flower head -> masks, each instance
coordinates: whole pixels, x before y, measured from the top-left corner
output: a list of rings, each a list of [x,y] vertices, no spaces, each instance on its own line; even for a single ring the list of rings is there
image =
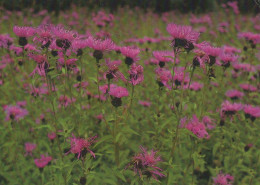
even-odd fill
[[[81,155],[85,155],[87,151],[88,152],[95,158],[95,156],[94,152],[90,150],[91,145],[97,141],[95,141],[97,137],[98,136],[94,136],[86,139],[82,138],[76,138],[73,134],[73,137],[68,139],[70,139],[71,148],[69,152],[73,153],[74,154],[78,154],[77,157],[79,159]]]
[[[52,159],[52,157],[47,155],[46,156],[42,154],[41,156],[42,157],[38,159],[34,159],[35,165],[39,168],[43,168],[47,165],[49,164],[49,163]]]
[[[129,66],[133,64],[135,62],[139,60],[139,56],[138,56],[140,52],[140,49],[136,48],[131,48],[133,47],[124,46],[126,47],[121,47],[120,50],[122,54],[123,55],[127,58],[125,58],[125,63]]]
[[[35,28],[30,27],[26,27],[14,26],[13,28],[13,32],[19,37],[26,37],[24,38],[30,37],[34,35],[36,31]]]
[[[133,64],[132,66],[131,64],[130,70],[128,72],[130,75],[130,83],[134,85],[140,84],[144,79],[143,71],[143,67],[141,65]]]
[[[158,180],[158,177],[164,177],[165,175],[160,172],[163,170],[156,166],[158,162],[162,161],[160,157],[161,156],[157,156],[157,152],[153,150],[152,150],[149,152],[144,148],[141,146],[140,145],[141,153],[139,153],[132,158],[132,162],[128,164],[127,169],[130,165],[136,174],[137,172],[141,178],[144,174],[145,175],[149,178],[149,177],[153,177],[156,180]]]
[[[233,103],[233,104],[226,100],[226,101],[223,102],[221,106],[221,114],[222,116],[227,115],[233,115],[237,112],[243,108],[243,105],[239,103]]]
[[[238,99],[244,96],[244,93],[234,89],[235,90],[229,90],[224,94],[228,97],[229,97],[234,100],[237,99]]]
[[[214,184],[212,185],[232,185],[234,180],[234,177],[228,174],[224,174],[221,172],[217,175],[218,176],[213,178]]]
[[[193,116],[185,127],[192,132],[199,138],[209,138],[208,132],[206,130],[206,126],[202,123],[204,122],[200,122],[197,117],[198,116],[194,115]]]
[[[21,106],[14,105],[16,106],[10,105],[7,106],[6,107],[5,105],[4,110],[6,114],[6,118],[5,119],[6,121],[13,120],[19,121],[19,120],[24,118],[27,114],[28,116],[28,111],[26,109],[19,107]]]
[[[197,32],[193,30],[191,26],[175,25],[177,24],[169,23],[167,27],[167,31],[169,32],[173,39],[172,45],[176,48],[181,47],[183,47],[188,50],[192,50],[194,47],[194,43],[198,40],[200,33]]]
[[[29,142],[25,143],[25,147],[26,153],[25,155],[29,155],[32,156],[32,153],[34,149],[35,149],[37,145],[33,143],[27,143]]]

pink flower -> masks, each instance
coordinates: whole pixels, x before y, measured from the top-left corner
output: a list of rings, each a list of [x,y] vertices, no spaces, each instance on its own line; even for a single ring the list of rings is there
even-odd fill
[[[18,121],[19,121],[19,120],[24,118],[27,114],[28,116],[28,112],[27,110],[22,108],[19,106],[7,105],[9,106],[4,107],[4,110],[6,114],[6,116],[5,120],[8,121],[11,119],[12,120],[16,119],[14,120]]]
[[[131,65],[130,70],[128,72],[130,75],[130,82],[132,85],[136,85],[141,83],[144,79],[143,71],[143,67],[140,65],[138,65],[134,63],[135,64]]]
[[[114,97],[119,98],[125,97],[129,95],[128,90],[125,88],[120,86],[116,86],[117,85],[113,86],[110,86],[110,89],[109,94]]]
[[[232,55],[223,53],[219,56],[222,63],[221,65],[226,68],[227,68],[231,65],[229,64],[236,62],[238,58],[238,56],[234,55]]]
[[[231,115],[231,116],[235,114],[237,112],[243,108],[243,105],[239,103],[233,103],[233,104],[226,100],[226,101],[223,102],[221,106],[221,116],[227,115]]]
[[[52,133],[48,133],[48,137],[50,140],[54,140],[56,137],[56,133],[54,132],[50,132]]]
[[[23,37],[25,38],[30,37],[34,35],[36,31],[35,28],[30,27],[26,27],[14,26],[13,28],[13,32],[19,37]]]
[[[256,92],[257,90],[258,89],[254,86],[250,84],[240,84],[240,89],[241,87],[244,91],[248,92],[251,91],[252,92]]]
[[[27,156],[28,155],[32,156],[32,153],[34,149],[35,149],[37,145],[33,143],[25,143],[25,147],[26,153],[25,155]]]
[[[61,95],[58,100],[59,100],[59,104],[60,102],[59,107],[59,108],[64,107],[65,107],[65,108],[77,100],[74,98],[70,98],[65,95]]]
[[[186,126],[185,125],[186,129],[187,129],[194,133],[198,138],[207,138],[208,140],[209,136],[209,135],[204,124],[198,120],[197,116],[195,115],[194,114],[191,120],[190,118],[190,120]]]
[[[212,185],[232,185],[234,180],[234,177],[228,174],[224,174],[221,172],[216,176],[218,177],[213,178],[214,184]]]
[[[139,101],[139,104],[145,107],[150,107],[151,106],[151,102],[147,101]]]
[[[6,48],[6,49],[10,46],[11,46],[13,42],[13,38],[10,37],[9,34],[0,34],[0,47]]]
[[[203,121],[204,125],[206,125],[206,126],[209,130],[214,129],[216,125],[215,125],[214,121],[216,120],[214,120],[208,116],[204,116],[202,120],[202,123]]]
[[[139,56],[138,56],[140,52],[140,49],[136,48],[128,47],[130,46],[124,46],[126,47],[121,47],[120,50],[122,54],[123,55],[127,58],[125,58],[125,63],[129,66],[133,64],[135,62],[139,60]]]
[[[198,82],[194,82],[190,85],[190,89],[196,91],[198,91],[203,88],[204,85]]]
[[[200,34],[197,32],[193,30],[191,26],[186,26],[178,25],[171,23],[167,25],[167,31],[169,32],[173,39],[172,43],[173,47],[177,48],[182,47],[183,47],[188,50],[188,51],[193,49],[194,47],[195,42],[198,40]]]
[[[49,163],[52,159],[52,157],[47,155],[46,156],[42,154],[41,156],[42,157],[38,159],[34,159],[34,161],[37,167],[39,168],[43,168],[47,165],[49,164]]]
[[[161,156],[157,156],[157,151],[152,150],[149,152],[144,148],[141,146],[140,145],[141,153],[139,153],[132,158],[132,162],[128,164],[126,168],[128,168],[130,165],[136,174],[137,172],[141,178],[144,174],[145,175],[149,178],[149,177],[153,177],[156,180],[158,180],[158,176],[159,178],[166,176],[160,172],[163,170],[156,166],[158,162],[162,161],[160,157]]]
[[[233,100],[238,99],[244,96],[244,93],[241,92],[237,90],[228,90],[225,94],[226,96],[231,98]]]
[[[90,150],[91,145],[97,141],[94,140],[98,137],[96,136],[94,136],[90,138],[86,139],[80,138],[76,138],[73,134],[72,136],[74,137],[68,139],[70,139],[71,148],[69,152],[74,154],[78,154],[77,158],[79,159],[82,154],[84,156],[88,151],[95,159],[95,155],[94,152]]]
[[[163,65],[162,67],[164,66],[165,62],[174,62],[173,57],[174,59],[174,52],[170,51],[153,51],[153,55],[159,62],[160,68],[161,66],[162,64]],[[161,65],[160,66],[160,63],[161,62]]]
[[[245,105],[243,111],[244,109],[244,111],[246,118],[250,118],[253,122],[256,118],[260,117],[260,107],[254,107],[251,105]]]

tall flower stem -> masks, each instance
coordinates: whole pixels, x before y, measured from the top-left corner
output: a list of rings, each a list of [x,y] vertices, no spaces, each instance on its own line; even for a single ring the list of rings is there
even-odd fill
[[[120,161],[119,157],[120,157],[119,145],[118,141],[115,140],[117,140],[118,128],[118,111],[116,107],[116,116],[114,128],[113,134],[114,138],[114,148],[115,156],[115,160],[117,167],[119,167]]]
[[[100,60],[96,59],[97,72],[96,76],[97,80],[97,86],[98,90],[99,102],[100,100],[100,95],[99,82],[99,68],[100,66],[99,61]]]

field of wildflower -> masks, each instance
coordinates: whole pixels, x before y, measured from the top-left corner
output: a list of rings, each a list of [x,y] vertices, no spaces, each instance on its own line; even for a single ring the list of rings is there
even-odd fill
[[[0,12],[0,170],[0,185],[142,185],[158,184],[173,185],[260,185],[260,93],[260,15],[240,14],[236,1],[223,4],[219,11],[206,14],[181,14],[176,11],[159,14],[148,11],[122,8],[113,14],[103,10],[90,12],[81,7],[74,7],[61,13],[58,17],[44,10],[36,13],[32,8],[25,11],[8,11],[2,8]]]

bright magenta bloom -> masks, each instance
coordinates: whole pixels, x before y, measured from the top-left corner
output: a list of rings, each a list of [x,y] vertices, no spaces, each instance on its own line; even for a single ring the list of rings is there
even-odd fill
[[[156,180],[158,180],[158,175],[160,178],[166,176],[160,172],[163,170],[161,169],[158,167],[157,168],[157,163],[160,161],[162,161],[160,157],[161,156],[157,156],[157,152],[153,150],[152,149],[149,153],[144,147],[140,146],[141,152],[133,157],[132,161],[126,168],[130,167],[131,165],[135,173],[138,173],[141,178],[144,174],[145,175],[149,178],[149,177],[153,177]]]
[[[193,115],[193,116],[185,127],[192,132],[199,138],[206,138],[208,139],[210,137],[207,131],[206,132],[206,127],[203,123],[199,121],[196,115]]]
[[[254,86],[250,84],[240,84],[240,89],[241,87],[244,91],[248,92],[251,91],[252,92],[256,92],[257,90],[258,89]]]
[[[111,39],[107,39],[103,40],[99,39],[96,39],[92,37],[89,37],[86,41],[88,47],[92,48],[92,49],[104,52],[105,51],[110,51],[114,49],[115,45]]]
[[[41,156],[42,157],[38,159],[34,159],[34,161],[37,167],[39,168],[43,168],[47,165],[49,164],[49,163],[52,159],[52,157],[47,155],[46,156],[42,154]]]
[[[25,147],[26,153],[25,155],[27,156],[28,155],[32,156],[32,153],[34,149],[35,149],[37,145],[33,143],[27,143],[29,142],[25,143]]]
[[[234,180],[234,177],[228,174],[223,174],[221,171],[220,174],[217,175],[217,177],[213,178],[214,184],[212,185],[232,185]]]
[[[143,67],[140,65],[138,65],[134,63],[135,64],[131,65],[130,70],[128,72],[130,75],[130,83],[134,85],[140,84],[144,79],[143,71]]]
[[[77,158],[79,159],[82,154],[83,151],[86,155],[86,152],[89,152],[95,159],[95,155],[94,152],[90,150],[91,145],[97,141],[94,140],[98,137],[96,136],[94,136],[90,138],[86,139],[80,138],[76,138],[73,134],[73,137],[68,139],[70,139],[71,148],[69,152],[76,154],[78,154]]]
[[[5,114],[6,112],[6,116],[5,120],[7,121],[12,120],[20,121],[19,120],[24,118],[27,114],[28,116],[28,111],[26,109],[22,108],[19,106],[7,105],[9,106],[5,106],[4,108]]]
[[[114,85],[115,86],[110,86],[110,89],[109,94],[114,97],[119,98],[125,97],[129,95],[128,90],[126,88]]]
[[[25,37],[30,37],[34,35],[36,31],[35,28],[30,27],[26,27],[14,26],[13,28],[13,32],[19,37],[23,37],[27,38]]]
[[[228,97],[229,97],[234,100],[235,99],[236,99],[240,98],[244,96],[244,93],[241,92],[237,90],[229,90],[224,94]]]
[[[140,49],[136,48],[131,48],[133,47],[124,46],[126,47],[121,47],[120,50],[123,56],[124,55],[126,57],[125,62],[128,66],[132,65],[135,62],[139,60],[139,56],[138,56],[140,52]]]
[[[221,106],[221,116],[228,115],[233,115],[237,112],[243,108],[243,105],[239,103],[233,103],[233,104],[226,100],[226,101],[223,102]]]
[[[153,51],[153,56],[160,62],[173,62],[174,54],[174,52],[170,51]]]
[[[260,117],[260,107],[254,107],[251,105],[245,105],[243,111],[244,109],[244,111],[246,118],[250,118],[253,122],[256,118]]]
[[[197,32],[193,30],[191,26],[187,26],[177,25],[172,23],[167,25],[167,31],[169,32],[173,39],[172,45],[175,47],[183,47],[189,50],[192,50],[194,47],[194,45],[198,39],[200,34]]]

